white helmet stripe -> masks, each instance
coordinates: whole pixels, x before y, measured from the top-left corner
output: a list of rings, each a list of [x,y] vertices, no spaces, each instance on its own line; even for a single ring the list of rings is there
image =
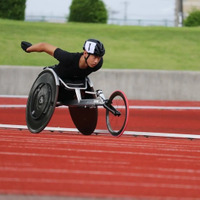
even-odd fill
[[[95,42],[87,41],[85,45],[85,50],[89,53],[94,54],[95,50],[96,44]]]

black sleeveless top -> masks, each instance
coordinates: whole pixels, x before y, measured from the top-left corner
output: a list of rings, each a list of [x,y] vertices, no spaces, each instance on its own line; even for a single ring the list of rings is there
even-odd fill
[[[79,66],[79,61],[83,53],[71,53],[63,50],[59,48],[57,48],[54,53],[54,58],[56,58],[59,62],[60,63],[54,66],[56,67],[53,68],[56,73],[60,78],[65,79],[69,78],[70,79],[76,79],[83,78],[94,72],[98,70],[102,67],[103,63],[103,58],[101,58],[100,62],[93,68],[88,67],[84,69],[80,69]]]

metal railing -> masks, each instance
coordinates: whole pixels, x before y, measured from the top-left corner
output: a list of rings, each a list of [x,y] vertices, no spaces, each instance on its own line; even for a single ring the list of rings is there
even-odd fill
[[[174,24],[175,24],[173,20],[164,19],[160,20],[156,20],[140,19],[126,19],[128,20],[120,19],[115,19],[113,18],[108,20],[108,24],[124,25],[141,26],[174,26]]]
[[[125,19],[110,18],[107,23],[109,24],[122,25],[141,26],[171,26],[169,27],[175,26],[175,22],[174,20],[164,19],[158,20],[140,19],[129,19],[123,20]],[[43,16],[29,15],[25,17],[26,22],[27,21],[32,21],[37,22],[35,21],[46,22],[65,23],[67,22],[67,17],[59,16]]]

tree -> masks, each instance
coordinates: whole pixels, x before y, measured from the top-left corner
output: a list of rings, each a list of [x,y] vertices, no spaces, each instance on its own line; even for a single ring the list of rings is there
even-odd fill
[[[71,5],[70,8],[70,13],[68,21],[78,22],[82,22],[99,23],[107,23],[108,16],[107,11],[104,4],[102,0],[73,0]]]
[[[0,18],[14,19],[17,20],[24,20],[25,16],[25,10],[26,4],[26,0],[0,0]]]
[[[200,26],[200,10],[195,10],[193,11],[189,14],[189,15],[184,21],[184,25],[187,26],[191,26],[189,27],[194,26]]]

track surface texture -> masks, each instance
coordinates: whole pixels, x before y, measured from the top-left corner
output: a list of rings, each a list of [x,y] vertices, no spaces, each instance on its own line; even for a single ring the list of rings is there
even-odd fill
[[[26,99],[1,97],[0,100],[0,122],[1,126],[0,131],[0,199],[31,199],[52,200],[56,199],[60,200],[65,199],[71,200],[98,199],[169,199],[200,199],[200,139],[194,139],[170,137],[161,137],[145,136],[145,133],[175,133],[179,135],[200,135],[200,102],[182,102],[148,101],[130,101],[130,113],[129,122],[126,133],[119,138],[112,137],[107,131],[105,121],[105,113],[103,109],[99,109],[99,117],[96,134],[89,136],[81,135],[75,128],[71,120],[67,107],[63,108],[57,108],[48,127],[59,127],[72,128],[65,131],[51,131],[45,130],[38,134],[32,134],[25,128],[20,128],[14,125],[25,126],[25,109]],[[137,133],[143,133],[143,136],[137,136]]]

